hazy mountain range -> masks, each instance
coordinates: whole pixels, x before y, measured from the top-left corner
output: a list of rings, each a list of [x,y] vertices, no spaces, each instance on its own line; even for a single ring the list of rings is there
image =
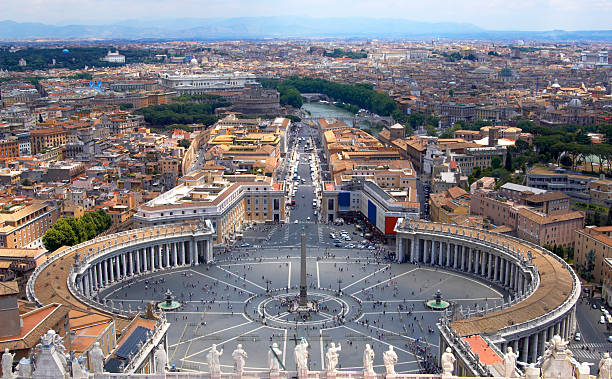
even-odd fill
[[[452,22],[434,23],[398,19],[380,18],[319,18],[297,17],[240,17],[238,18],[191,18],[148,20],[128,20],[105,25],[93,24],[52,25],[40,23],[21,23],[8,20],[0,22],[0,40],[65,39],[124,39],[128,40],[149,39],[183,39],[206,40],[281,38],[394,38],[452,38],[500,40],[523,39],[556,40],[560,41],[583,40],[612,40],[612,30],[598,31],[496,31],[486,30],[469,23],[456,23]]]

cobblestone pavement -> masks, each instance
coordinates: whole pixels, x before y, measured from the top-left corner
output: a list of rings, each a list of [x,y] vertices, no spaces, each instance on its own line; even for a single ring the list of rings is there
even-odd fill
[[[127,309],[143,309],[149,301],[162,301],[168,288],[183,305],[178,311],[166,313],[171,324],[168,334],[170,362],[184,370],[206,370],[206,352],[214,342],[225,350],[221,360],[224,370],[232,370],[231,353],[238,343],[242,343],[249,356],[247,362],[247,369],[264,370],[269,345],[276,341],[283,352],[282,361],[289,370],[295,368],[293,348],[297,339],[304,336],[310,344],[310,369],[323,369],[324,354],[330,342],[341,343],[341,369],[359,369],[364,345],[369,342],[376,353],[375,365],[382,367],[382,352],[393,345],[399,357],[398,372],[418,372],[422,369],[424,356],[438,353],[438,336],[435,324],[441,314],[424,308],[424,299],[431,299],[439,288],[444,298],[465,306],[499,301],[503,293],[469,276],[408,264],[395,264],[381,259],[372,251],[355,249],[309,248],[307,261],[309,296],[318,302],[319,311],[306,321],[289,312],[289,304],[298,291],[299,279],[299,247],[240,248],[218,256],[215,264],[162,271],[107,289],[101,298]]]

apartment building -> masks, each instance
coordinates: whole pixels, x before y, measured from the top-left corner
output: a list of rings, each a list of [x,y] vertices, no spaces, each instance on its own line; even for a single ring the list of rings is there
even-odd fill
[[[48,149],[62,147],[67,144],[68,131],[62,128],[55,127],[57,128],[36,129],[30,131],[31,151],[33,155],[40,153]]]
[[[457,216],[464,216],[469,214],[470,210],[470,195],[464,190],[459,187],[453,187],[440,193],[434,193],[430,195],[429,205],[430,219],[433,222],[440,222],[450,224],[456,224],[455,220]]]
[[[0,140],[0,158],[12,158],[19,157],[20,155],[19,143],[17,139],[10,139],[6,140]]]
[[[575,239],[575,231],[583,228],[584,224],[584,213],[577,211],[568,212],[563,214],[549,215],[530,209],[519,209],[517,217],[517,224],[516,233],[518,237],[537,244],[541,246],[546,245],[554,246],[573,247]]]
[[[597,180],[598,178],[574,173],[560,168],[555,168],[535,167],[527,173],[527,186],[552,191],[557,191],[565,193],[574,200],[581,201],[588,201],[590,197],[589,194],[589,183]]]
[[[585,228],[574,231],[575,236],[574,257],[576,267],[581,266],[585,268],[589,266],[589,260],[593,267],[592,273],[596,283],[602,283],[606,277],[607,269],[605,265],[607,259],[612,259],[612,226],[600,227],[588,226]],[[611,283],[608,280],[608,285]]]
[[[479,215],[488,220],[491,225],[498,226],[505,225],[513,230],[519,237],[540,245],[548,244],[569,247],[574,245],[574,230],[582,228],[584,221],[584,213],[570,210],[569,196],[559,192],[551,192],[506,182],[499,191],[483,188],[478,188],[473,191],[470,203],[470,214]]]
[[[605,175],[601,175],[600,179],[593,181],[589,182],[587,185],[589,195],[592,202],[598,205],[608,207],[612,207],[612,180],[605,179]]]
[[[0,203],[2,207],[3,211],[0,215],[0,247],[9,248],[15,248],[38,247],[42,246],[41,238],[45,233],[55,222],[59,218],[60,212],[59,207],[47,201],[13,198]]]

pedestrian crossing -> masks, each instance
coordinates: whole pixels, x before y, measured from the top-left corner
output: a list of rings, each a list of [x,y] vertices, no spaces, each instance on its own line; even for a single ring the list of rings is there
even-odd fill
[[[598,343],[572,343],[569,347],[572,352],[577,359],[580,360],[598,361],[602,358],[604,353],[612,350],[612,344],[607,342],[602,342]],[[588,347],[588,350],[585,349]]]

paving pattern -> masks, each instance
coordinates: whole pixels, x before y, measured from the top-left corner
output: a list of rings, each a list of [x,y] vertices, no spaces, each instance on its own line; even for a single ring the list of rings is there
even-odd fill
[[[294,369],[293,347],[300,337],[306,337],[310,346],[310,369],[324,369],[323,358],[328,344],[333,341],[342,345],[340,369],[359,369],[365,344],[370,343],[376,354],[375,365],[382,367],[382,352],[392,344],[399,357],[398,372],[420,372],[423,367],[423,352],[437,354],[438,337],[435,324],[441,314],[424,308],[424,299],[430,299],[439,288],[445,298],[464,306],[499,301],[503,293],[471,277],[427,267],[391,263],[378,258],[371,251],[355,249],[308,249],[308,294],[319,303],[319,312],[305,320],[288,311],[288,303],[298,294],[299,274],[299,248],[242,248],[218,257],[215,265],[179,268],[160,272],[104,290],[101,298],[125,309],[143,309],[149,301],[162,301],[168,288],[183,305],[178,311],[166,313],[172,325],[168,333],[170,362],[184,370],[206,370],[206,354],[213,342],[224,349],[221,361],[223,370],[232,371],[231,351],[241,342],[248,354],[247,370],[264,370],[269,346],[275,341],[283,352],[282,359],[286,369]]]

